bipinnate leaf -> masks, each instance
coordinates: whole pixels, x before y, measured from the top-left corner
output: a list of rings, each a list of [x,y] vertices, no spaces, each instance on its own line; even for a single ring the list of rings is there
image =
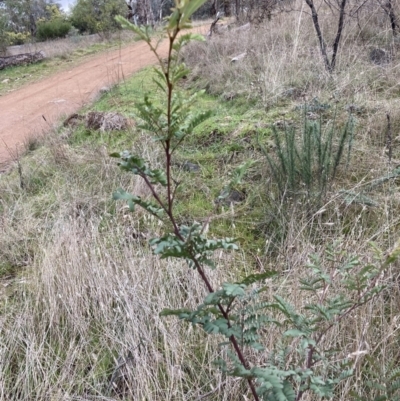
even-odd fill
[[[186,33],[188,34],[181,35],[174,44],[172,48],[176,51],[182,50],[180,49],[192,41],[205,41],[205,40],[204,36],[198,34],[192,33]]]
[[[128,29],[132,31],[137,34],[140,38],[146,42],[150,42],[150,39],[147,27],[143,26],[138,26],[130,22],[125,18],[121,16],[116,16],[115,19],[122,27],[123,28]]]
[[[127,201],[130,211],[135,212],[135,206],[138,205],[156,217],[162,220],[164,210],[155,204],[151,202],[141,199],[141,197],[130,194],[125,191],[121,188],[113,193],[113,200],[123,200]]]
[[[291,329],[289,330],[285,331],[283,335],[289,337],[300,337],[307,336],[307,333],[304,332],[300,330],[296,329]]]
[[[151,184],[160,184],[165,187],[167,184],[167,178],[164,170],[158,169],[150,169],[147,164],[145,160],[139,156],[133,155],[128,151],[124,151],[119,153],[113,153],[110,155],[111,157],[120,158],[122,162],[118,162],[121,169],[132,173],[148,179]]]
[[[180,317],[184,315],[190,314],[192,311],[188,309],[182,308],[184,309],[173,309],[165,308],[160,312],[159,316],[163,317],[168,316],[176,316]]]
[[[234,297],[239,296],[241,296],[245,295],[245,285],[241,284],[237,284],[225,283],[222,286],[222,287],[226,295]]]
[[[247,286],[257,282],[260,282],[266,279],[272,278],[272,277],[276,276],[277,272],[275,271],[270,270],[263,273],[253,274],[247,276],[242,279],[237,283],[240,284],[244,284]]]

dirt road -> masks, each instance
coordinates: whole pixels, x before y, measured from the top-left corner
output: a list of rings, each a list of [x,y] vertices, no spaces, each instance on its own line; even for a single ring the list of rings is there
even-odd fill
[[[100,89],[105,86],[110,86],[131,75],[142,68],[155,63],[155,57],[148,49],[146,44],[142,42],[137,42],[120,50],[110,51],[94,56],[86,62],[50,76],[37,82],[28,85],[6,95],[0,97],[0,170],[5,167],[10,159],[10,150],[14,152],[21,146],[28,136],[43,133],[49,130],[61,117],[77,111],[84,105],[94,100]],[[165,40],[160,46],[160,54],[167,55],[167,44]],[[195,31],[205,31],[200,26]]]

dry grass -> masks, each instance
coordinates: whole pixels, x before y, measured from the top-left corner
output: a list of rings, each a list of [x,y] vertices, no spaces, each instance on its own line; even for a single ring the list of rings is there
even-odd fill
[[[7,51],[8,55],[14,55],[23,53],[36,52],[42,51],[45,55],[46,58],[63,57],[68,57],[75,51],[81,49],[85,49],[92,45],[104,42],[104,38],[97,34],[91,35],[76,35],[65,38],[57,39],[49,41],[39,42],[9,47]],[[116,40],[121,41],[132,39],[132,35],[125,31],[114,33],[109,40],[111,42]]]
[[[143,213],[130,214],[124,205],[111,201],[111,194],[118,186],[145,197],[150,195],[142,182],[120,172],[103,146],[83,145],[78,148],[54,133],[41,140],[41,147],[22,159],[25,189],[21,190],[16,169],[0,176],[0,265],[6,286],[0,293],[0,400],[199,400],[238,400],[245,391],[237,380],[225,378],[211,363],[221,354],[217,338],[205,337],[203,333],[173,319],[159,318],[162,308],[195,307],[203,298],[205,291],[198,277],[183,264],[175,261],[161,261],[152,255],[146,241],[164,228]],[[323,207],[315,211],[294,200],[290,205],[278,205],[271,196],[268,203],[257,205],[264,213],[265,221],[256,222],[265,227],[265,249],[260,249],[261,270],[271,268],[280,271],[280,278],[264,295],[282,294],[297,307],[304,306],[308,299],[299,288],[299,279],[305,276],[310,254],[316,253],[329,265],[323,254],[328,244],[336,240],[344,253],[359,255],[363,266],[374,261],[375,255],[369,241],[386,251],[396,242],[400,228],[400,200],[397,182],[392,180],[364,194],[375,201],[375,207],[358,202],[346,203],[340,191],[344,188],[357,192],[370,181],[383,176],[397,164],[389,165],[384,150],[387,109],[391,112],[394,133],[399,125],[397,93],[398,69],[396,55],[388,65],[376,66],[368,60],[368,45],[388,45],[388,30],[382,19],[364,20],[362,34],[351,24],[346,31],[337,74],[329,78],[319,57],[312,26],[307,15],[287,14],[277,16],[264,28],[241,34],[240,42],[233,33],[189,48],[185,55],[187,62],[196,68],[194,76],[207,83],[208,91],[229,97],[239,95],[271,107],[282,107],[289,115],[293,105],[316,96],[339,104],[341,108],[351,102],[366,108],[358,116],[360,129],[354,148],[353,160],[346,172],[342,170]],[[323,344],[340,350],[339,356],[353,355],[356,376],[337,390],[337,400],[350,400],[350,391],[356,390],[373,400],[373,393],[365,390],[365,383],[372,370],[384,376],[386,366],[398,362],[399,268],[398,262],[382,278],[388,289],[346,319],[326,336]],[[218,255],[220,268],[210,273],[215,286],[243,271],[253,272],[254,260],[252,254]],[[265,161],[253,150],[259,181],[254,184],[261,204],[272,190]],[[149,137],[135,132],[134,148],[155,166],[160,165],[160,154]],[[264,340],[267,351],[275,345],[277,333],[269,330]],[[233,66],[228,60],[246,50],[249,56]],[[376,365],[365,367],[365,353],[374,359]],[[261,353],[253,357],[263,364],[267,354]],[[393,159],[400,160],[399,149],[395,146]]]
[[[109,196],[119,185],[143,196],[149,195],[141,182],[121,173],[102,147],[74,149],[56,136],[50,135],[38,150],[24,158],[26,190],[19,189],[16,172],[1,177],[1,218],[0,235],[2,246],[1,262],[7,261],[20,267],[13,284],[1,301],[0,400],[115,400],[120,396],[124,399],[200,400],[208,392],[211,400],[236,400],[243,391],[239,382],[225,377],[216,371],[212,363],[220,354],[216,338],[204,337],[202,333],[173,319],[160,318],[159,313],[163,308],[195,307],[205,295],[204,287],[196,274],[181,263],[160,260],[152,255],[145,239],[163,229],[143,214],[130,214],[122,203],[116,206]],[[287,234],[277,257],[265,261],[283,273],[281,284],[272,286],[266,295],[283,294],[298,308],[307,301],[297,282],[305,273],[304,266],[313,252],[322,255],[327,244],[336,238],[344,252],[361,255],[363,264],[373,262],[373,253],[365,241],[392,242],[395,238],[392,225],[399,226],[399,218],[391,208],[399,209],[400,199],[389,197],[391,187],[381,193],[383,203],[374,211],[360,207],[344,207],[341,199],[332,199],[325,213],[316,213],[312,218],[292,213]],[[396,312],[400,296],[398,288],[399,269],[395,267],[384,278],[389,290],[329,333],[324,343],[341,349],[341,356],[367,350],[380,365],[394,358],[398,351]],[[249,269],[250,263],[243,254],[229,260],[230,269],[224,268],[228,258],[219,260],[222,268],[211,273],[214,284],[224,281],[238,269]],[[359,382],[345,385],[339,399],[348,399],[348,392],[358,385],[362,390],[361,377],[366,373],[360,369],[363,356],[356,356]],[[159,158],[152,142],[143,137],[139,146],[157,166]],[[273,348],[276,334],[273,329],[264,340],[267,350]],[[351,220],[350,232],[346,236],[342,233],[345,220]],[[376,225],[367,236],[366,229],[373,219]],[[260,353],[254,358],[261,363],[266,356]],[[318,233],[318,242],[314,231],[309,229],[314,226]]]
[[[103,400],[128,399],[199,400],[207,393],[210,400],[237,400],[243,389],[238,381],[224,377],[211,362],[220,356],[219,338],[206,337],[199,331],[172,319],[159,318],[159,313],[163,308],[195,307],[205,296],[204,287],[196,274],[181,263],[160,260],[152,255],[146,241],[163,228],[143,214],[130,214],[122,203],[115,206],[109,195],[120,186],[145,197],[149,193],[141,182],[121,173],[102,147],[84,146],[79,149],[72,147],[55,134],[42,139],[42,146],[23,159],[26,189],[20,190],[16,170],[0,179],[0,208],[1,212],[0,239],[2,246],[1,263],[7,262],[18,267],[14,281],[1,300],[0,400]],[[288,229],[277,257],[265,259],[265,267],[282,271],[282,280],[265,293],[269,300],[275,294],[282,294],[298,308],[308,302],[297,283],[306,273],[304,267],[312,253],[323,254],[327,244],[337,239],[342,251],[360,255],[363,264],[373,262],[373,253],[366,241],[373,240],[386,246],[396,240],[399,224],[399,199],[390,185],[379,192],[381,204],[373,209],[355,205],[345,206],[342,199],[333,197],[324,207],[326,212],[307,217],[302,207],[281,215]],[[374,357],[379,367],[398,357],[397,318],[399,267],[394,266],[383,279],[388,286],[387,291],[346,320],[326,336],[324,344],[341,349],[340,357],[366,350]],[[243,254],[229,260],[226,255],[218,261],[222,267],[211,274],[214,284],[234,277],[236,270],[250,269],[252,261]],[[362,379],[366,372],[362,368],[363,355],[355,355],[356,379],[342,387],[339,399],[348,399],[348,392],[356,387],[362,392]],[[137,141],[137,149],[157,165],[160,159],[153,144],[146,136]],[[274,346],[278,332],[270,330],[264,340],[267,350]],[[266,354],[253,355],[254,360],[262,363]]]
[[[399,92],[398,79],[399,72],[398,43],[392,39],[388,21],[379,10],[368,10],[357,19],[348,19],[343,35],[336,72],[332,77],[327,73],[323,63],[313,25],[305,3],[297,2],[294,7],[305,12],[279,13],[271,20],[260,26],[254,26],[248,31],[236,31],[234,26],[220,35],[215,35],[205,43],[192,44],[185,52],[185,61],[193,71],[191,79],[199,82],[199,86],[205,86],[209,92],[229,99],[236,96],[242,96],[266,106],[271,106],[281,102],[310,100],[315,97],[338,102],[346,101],[362,105],[366,105],[397,96]],[[320,12],[325,39],[328,45],[333,43],[335,23],[330,11],[321,7]],[[391,61],[378,66],[370,61],[370,51],[374,48],[386,49]],[[232,58],[246,52],[246,57],[237,62],[231,62]]]

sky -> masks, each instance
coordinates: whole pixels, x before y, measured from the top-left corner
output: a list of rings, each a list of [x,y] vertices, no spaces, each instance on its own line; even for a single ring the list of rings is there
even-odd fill
[[[56,2],[61,4],[61,5],[64,10],[64,11],[68,11],[69,10],[69,6],[71,6],[73,4],[74,0],[57,0]]]

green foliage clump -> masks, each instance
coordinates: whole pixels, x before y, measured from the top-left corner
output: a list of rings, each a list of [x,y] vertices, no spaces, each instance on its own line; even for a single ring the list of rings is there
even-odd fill
[[[120,28],[120,26],[115,20],[116,15],[125,15],[127,11],[127,7],[124,0],[102,0],[98,1],[90,0],[78,0],[72,10],[71,19],[71,24],[82,33],[88,33],[92,34],[97,33],[105,33],[113,31]]]
[[[353,375],[353,363],[340,348],[326,344],[325,339],[330,332],[351,316],[353,312],[375,298],[385,288],[382,282],[383,272],[400,256],[400,241],[386,257],[376,248],[373,261],[364,266],[357,256],[344,254],[340,242],[326,248],[326,255],[312,255],[307,267],[308,274],[300,280],[299,285],[305,300],[297,307],[278,294],[268,294],[267,290],[282,283],[274,270],[251,274],[236,281],[213,284],[208,269],[216,269],[213,259],[214,251],[235,251],[238,247],[234,238],[215,239],[207,236],[207,223],[201,224],[195,221],[183,224],[177,221],[175,203],[180,182],[173,177],[173,158],[177,150],[196,127],[208,118],[211,113],[200,113],[195,110],[197,94],[188,99],[179,92],[178,82],[189,73],[186,66],[180,62],[179,53],[190,40],[202,40],[203,37],[190,33],[180,34],[183,29],[190,27],[189,19],[206,0],[176,0],[172,14],[167,20],[164,30],[169,42],[169,55],[165,61],[157,51],[157,45],[151,40],[148,27],[138,27],[121,18],[116,18],[123,26],[133,31],[148,45],[159,61],[154,80],[162,95],[155,102],[148,95],[135,106],[141,122],[138,127],[150,133],[163,150],[165,168],[154,168],[142,157],[125,150],[110,155],[118,159],[122,170],[140,177],[150,190],[151,199],[143,198],[120,189],[114,193],[114,199],[126,201],[132,213],[139,206],[161,222],[167,231],[149,241],[153,252],[163,258],[181,259],[199,274],[207,292],[204,299],[196,308],[164,309],[161,316],[173,315],[221,339],[222,357],[215,363],[225,374],[243,379],[249,389],[244,391],[243,398],[251,397],[256,401],[300,401],[307,393],[316,399],[333,398],[338,384]],[[334,178],[348,134],[343,134],[339,142],[339,150],[333,152],[333,134],[326,139],[316,136],[319,132],[315,126],[304,135],[301,158],[293,136],[287,136],[287,144],[292,144],[291,151],[280,146],[281,157],[293,158],[298,164],[292,173],[297,177],[299,167],[307,170],[314,166],[314,151],[317,155],[318,166],[328,169],[327,178]],[[239,184],[253,162],[249,160],[236,169],[229,184],[219,197],[223,199]],[[267,350],[264,344],[271,334],[276,340]],[[304,181],[313,172],[309,171],[301,176]],[[287,168],[286,158],[280,166]],[[279,166],[271,159],[271,166]],[[258,356],[263,351],[263,359]]]
[[[37,31],[37,39],[40,41],[50,40],[58,38],[62,38],[66,36],[69,32],[72,26],[69,22],[58,19],[54,19],[50,21],[45,21],[38,24]]]
[[[21,45],[27,43],[31,37],[30,33],[28,32],[6,32],[6,39],[8,44],[12,46],[15,45]]]
[[[363,368],[363,372],[368,378],[363,392],[368,395],[360,395],[357,391],[353,391],[350,393],[354,401],[400,401],[400,368],[396,362],[389,362],[386,366],[382,367],[377,364],[375,358],[370,355],[365,355],[366,363]]]
[[[261,143],[261,148],[269,164],[272,176],[278,187],[281,196],[287,195],[291,196],[300,192],[305,192],[308,198],[313,198],[320,201],[335,178],[339,167],[347,152],[347,162],[349,161],[353,140],[355,123],[351,116],[341,132],[334,124],[324,130],[319,122],[306,120],[300,137],[294,128],[286,128],[283,137],[277,129],[273,126],[273,136],[275,151],[275,157],[270,154]]]
[[[7,28],[7,19],[5,15],[0,14],[0,55],[5,54],[7,50],[7,46],[9,45],[9,41],[6,30]]]

